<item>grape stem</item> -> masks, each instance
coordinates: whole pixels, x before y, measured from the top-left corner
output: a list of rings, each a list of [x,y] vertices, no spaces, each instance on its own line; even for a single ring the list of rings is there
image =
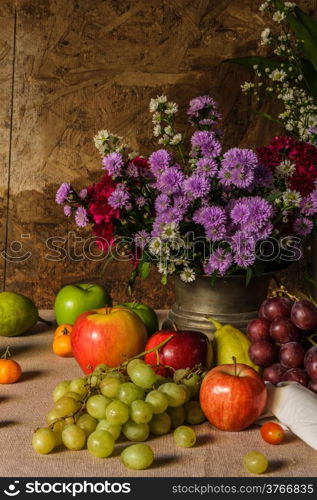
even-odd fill
[[[315,333],[313,334],[308,337],[307,336],[307,340],[314,346],[317,346],[317,343],[312,339],[317,336],[317,333]]]
[[[11,357],[10,348],[8,345],[4,353],[2,354],[1,359],[7,359]]]

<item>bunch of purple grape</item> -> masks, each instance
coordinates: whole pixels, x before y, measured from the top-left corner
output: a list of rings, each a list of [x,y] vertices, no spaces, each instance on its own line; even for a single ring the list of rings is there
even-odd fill
[[[307,387],[317,393],[317,345],[312,345],[308,338],[313,334],[313,330],[317,325],[317,309],[313,303],[307,300],[299,300],[294,302],[286,297],[272,297],[263,302],[259,311],[259,317],[250,321],[247,328],[247,334],[252,343],[249,349],[249,357],[255,364],[264,368],[263,375],[264,380],[269,381],[275,385],[282,381],[295,381]]]

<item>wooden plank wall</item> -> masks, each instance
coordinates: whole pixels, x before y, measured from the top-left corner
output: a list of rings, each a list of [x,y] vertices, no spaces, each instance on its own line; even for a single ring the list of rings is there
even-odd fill
[[[257,146],[265,143],[275,131],[270,123],[255,118],[252,102],[240,94],[240,85],[249,74],[243,69],[220,63],[225,58],[257,52],[259,34],[266,24],[257,9],[262,1],[254,0],[7,0],[0,0],[0,81],[1,113],[0,148],[1,161],[0,184],[1,244],[0,277],[2,289],[19,291],[31,297],[42,307],[52,307],[54,295],[63,284],[90,279],[101,280],[112,290],[115,300],[126,299],[125,283],[131,269],[128,264],[111,264],[104,277],[100,279],[100,263],[78,257],[78,246],[74,246],[74,239],[88,235],[74,228],[54,202],[55,191],[61,182],[72,182],[77,188],[97,179],[100,174],[100,159],[91,139],[100,128],[107,128],[127,138],[134,148],[146,153],[156,146],[151,140],[151,120],[148,110],[149,99],[163,92],[178,101],[183,111],[190,97],[206,93],[213,95],[220,102],[227,145]],[[170,306],[173,296],[172,286],[163,288],[154,274],[148,281],[137,285],[134,296],[158,307]],[[70,231],[72,235],[68,254],[58,261],[48,260],[47,239],[56,236],[64,238]],[[316,0],[300,2],[309,12],[316,8]]]

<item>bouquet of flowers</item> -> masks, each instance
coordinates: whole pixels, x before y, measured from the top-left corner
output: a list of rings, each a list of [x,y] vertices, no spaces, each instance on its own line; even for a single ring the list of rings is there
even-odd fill
[[[97,245],[112,257],[130,259],[134,266],[131,282],[138,276],[147,277],[153,263],[162,275],[162,284],[166,283],[169,275],[177,273],[184,282],[192,282],[197,275],[208,275],[213,280],[218,276],[245,273],[247,280],[271,267],[299,258],[301,243],[314,229],[317,206],[317,150],[314,146],[286,137],[275,138],[271,145],[256,152],[249,149],[233,148],[223,152],[222,133],[218,128],[221,117],[214,99],[208,96],[200,96],[191,100],[187,112],[189,123],[194,129],[190,136],[179,132],[174,124],[178,108],[176,103],[170,102],[164,95],[150,101],[150,111],[153,115],[154,133],[160,146],[147,159],[131,151],[121,138],[105,130],[100,131],[95,138],[95,144],[101,154],[104,173],[99,181],[77,193],[70,184],[63,183],[56,193],[56,203],[64,205],[65,216],[74,215],[76,224],[81,227],[91,224]]]

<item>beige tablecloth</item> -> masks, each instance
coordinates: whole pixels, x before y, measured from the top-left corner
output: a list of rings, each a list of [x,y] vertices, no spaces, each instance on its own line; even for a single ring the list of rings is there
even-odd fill
[[[52,406],[51,392],[59,381],[76,377],[81,375],[81,370],[73,358],[60,358],[52,353],[51,346],[54,328],[49,328],[42,324],[38,324],[29,335],[13,338],[0,338],[1,352],[10,344],[14,358],[21,364],[23,375],[20,381],[16,384],[0,386],[0,475],[7,477],[48,477],[52,476],[83,477],[165,476],[174,477],[211,477],[250,476],[243,468],[242,459],[246,452],[257,449],[267,455],[270,465],[266,476],[316,477],[317,453],[295,436],[289,434],[283,444],[276,446],[267,444],[261,439],[258,427],[237,433],[233,433],[217,431],[207,423],[194,427],[198,437],[196,447],[189,449],[181,449],[175,445],[171,434],[154,438],[148,441],[155,453],[155,461],[149,470],[135,472],[125,469],[119,459],[120,452],[126,445],[123,441],[117,444],[113,456],[106,459],[98,459],[91,456],[87,450],[73,452],[66,450],[58,451],[46,456],[37,455],[32,449],[31,440],[33,430],[45,424],[45,416]],[[42,310],[42,316],[48,319],[52,319],[52,312]]]

